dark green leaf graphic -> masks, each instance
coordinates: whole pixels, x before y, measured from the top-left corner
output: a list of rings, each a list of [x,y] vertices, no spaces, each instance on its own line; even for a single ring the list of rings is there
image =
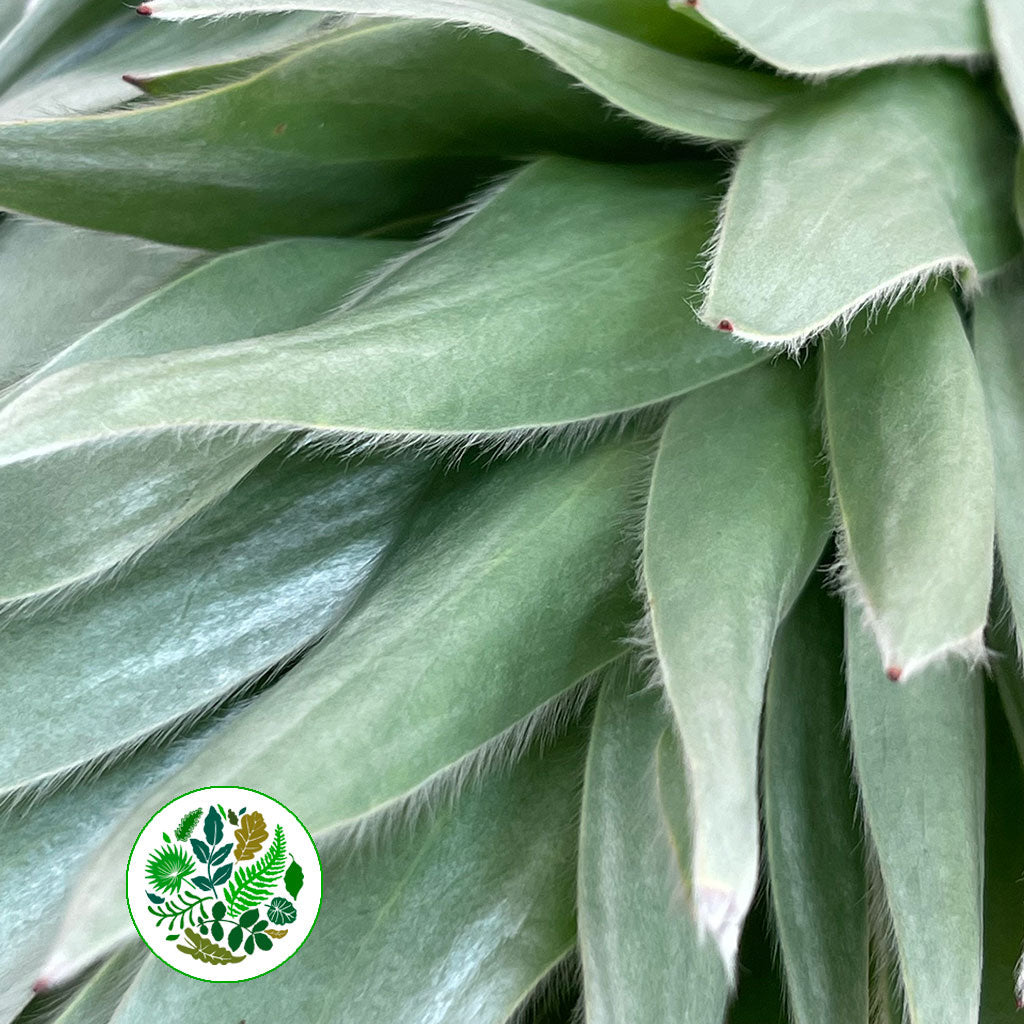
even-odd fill
[[[216,846],[223,840],[223,818],[212,805],[204,821],[204,831],[207,842],[211,848]]]
[[[214,886],[220,885],[227,881],[233,870],[234,866],[231,862],[219,868],[212,876],[212,882]]]
[[[170,934],[164,938],[168,941],[174,941],[180,937],[178,933]]]
[[[190,879],[190,883],[197,888],[209,892],[213,890],[213,886],[210,880],[203,876],[199,875],[195,875]]]
[[[164,898],[157,895],[153,893],[147,891],[146,895],[152,903],[157,904],[161,904],[165,902]]]
[[[264,933],[257,933],[252,936],[256,945],[262,950],[267,951],[271,949],[273,944],[271,938]]]
[[[285,867],[286,852],[284,832],[279,824],[275,830],[274,840],[265,854],[253,864],[238,868],[233,878],[225,890],[225,896],[230,916],[234,916],[240,912],[257,906],[269,897],[283,874]]]
[[[266,930],[269,922],[265,919],[261,919],[252,926],[250,930],[254,933]]]
[[[250,928],[257,920],[259,916],[259,909],[252,909],[242,914],[239,920],[239,924],[244,928]]]
[[[192,946],[178,945],[177,949],[199,961],[212,964],[223,964],[240,962],[245,958],[235,956],[228,950],[215,944],[212,940],[204,938],[190,928],[186,928],[185,933]]]
[[[295,907],[291,902],[281,897],[276,897],[271,902],[267,910],[267,916],[274,924],[281,925],[289,924],[295,921],[297,914]]]
[[[233,810],[229,809],[228,812],[228,817],[229,823],[233,826],[238,825],[238,818],[236,814]]]
[[[222,901],[217,901],[212,908],[212,915],[215,920],[219,920],[225,917],[226,913],[226,906]]]
[[[223,939],[224,931],[223,926],[220,921],[213,921],[210,927],[210,933],[212,938],[218,942]]]
[[[284,879],[284,884],[287,891],[293,900],[296,899],[304,883],[304,874],[302,869],[298,862],[293,858],[292,862],[285,874]]]
[[[210,849],[208,845],[200,840],[193,838],[191,841],[191,845],[197,859],[201,863],[205,864],[209,862],[210,858]]]
[[[209,863],[212,865],[217,865],[224,861],[231,851],[233,844],[232,842],[228,842],[215,851],[211,858]]]
[[[183,842],[189,839],[200,819],[202,814],[201,808],[197,808],[183,816],[175,831],[175,838]]]
[[[232,951],[234,951],[238,949],[242,942],[243,936],[243,931],[241,927],[236,925],[228,935],[228,943]]]
[[[184,927],[187,918],[189,924],[196,924],[197,914],[202,917],[202,905],[212,897],[206,896],[198,897],[191,893],[185,892],[175,900],[167,900],[161,907],[150,907],[146,909],[157,919],[156,924],[159,928],[166,920],[169,928]]]
[[[146,865],[146,878],[150,885],[159,892],[176,893],[180,890],[184,878],[196,868],[195,862],[182,846],[168,845],[151,853]]]
[[[245,941],[244,946],[244,950],[246,954],[253,954],[255,947],[254,938],[251,934]]]

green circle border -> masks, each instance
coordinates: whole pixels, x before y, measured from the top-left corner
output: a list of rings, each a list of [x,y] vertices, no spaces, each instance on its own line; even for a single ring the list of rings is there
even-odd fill
[[[223,785],[210,785],[183,792],[170,800],[155,811],[143,826],[133,844],[126,863],[125,876],[125,891],[127,908],[137,934],[155,958],[166,966],[185,977],[201,982],[212,984],[242,984],[270,974],[293,958],[304,945],[313,931],[318,920],[323,901],[323,866],[319,851],[311,833],[299,817],[286,805],[277,799],[251,787]],[[242,790],[259,795],[285,809],[300,825],[306,833],[315,852],[320,872],[320,901],[312,924],[303,940],[290,955],[270,969],[252,977],[243,979],[226,979],[220,980],[200,978],[183,971],[166,960],[151,946],[139,927],[132,912],[128,887],[128,873],[137,845],[143,834],[155,817],[172,804],[189,795],[209,790],[223,788]]]

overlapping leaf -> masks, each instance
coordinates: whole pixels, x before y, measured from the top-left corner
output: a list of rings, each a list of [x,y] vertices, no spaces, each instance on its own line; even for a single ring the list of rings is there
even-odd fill
[[[0,388],[5,388],[78,338],[85,327],[93,326],[123,309],[163,283],[201,254],[193,250],[162,246],[131,239],[27,219],[9,217],[0,222],[0,307],[3,311],[3,329],[0,335]]]
[[[298,425],[322,431],[409,432],[439,436],[550,426],[624,412],[692,389],[767,358],[743,345],[726,343],[697,323],[678,291],[695,278],[694,259],[708,226],[707,194],[714,186],[714,169],[703,166],[622,168],[550,158],[523,170],[454,231],[402,263],[351,309],[286,334],[105,364],[82,365],[49,377],[0,411],[0,464],[59,449],[74,452],[102,440],[113,451],[138,433],[231,425],[282,430]]]
[[[0,601],[31,600],[86,580],[139,553],[220,497],[286,437],[284,430],[250,438],[222,432],[207,420],[203,431],[189,434],[143,432],[110,445],[97,415],[99,430],[88,444],[17,455],[0,465],[0,511],[10,543],[0,567]],[[110,361],[229,341],[258,332],[279,330],[305,323],[334,308],[379,263],[404,252],[403,244],[383,241],[297,240],[248,249],[207,263],[80,337],[9,394],[26,394],[59,369],[92,362],[99,376],[110,371]],[[72,330],[90,326],[90,315],[82,308],[96,288],[111,284],[106,272],[84,264],[78,274],[93,273],[98,285],[82,288],[82,305],[73,304],[58,330],[47,328],[48,317],[39,317],[50,339],[69,343]],[[135,248],[120,241],[90,243],[93,236],[83,232],[84,245],[67,244],[67,258],[109,260],[113,271],[120,270]],[[16,303],[14,316],[29,320],[28,311]],[[131,274],[124,301],[134,298]],[[110,307],[108,299],[95,307],[98,312]]]
[[[218,505],[146,555],[122,577],[95,588],[66,609],[30,618],[20,617],[0,628],[0,661],[5,667],[5,706],[20,724],[0,752],[0,792],[65,771],[86,761],[132,745],[147,734],[171,726],[317,639],[355,599],[379,556],[400,527],[403,514],[425,479],[423,467],[403,461],[350,465],[327,459],[275,456]],[[52,681],[60,680],[60,699],[56,703]]]
[[[174,771],[194,752],[196,743],[218,726],[211,724],[169,749],[146,747],[115,768],[72,791],[60,791],[43,800],[5,813],[3,823],[3,855],[0,859],[0,886],[4,894],[4,911],[0,918],[0,1019],[7,1024],[31,998],[33,985],[38,979],[41,990],[57,982],[54,975],[40,970],[60,925],[62,905],[69,896],[77,874],[94,850],[104,842],[112,824],[148,787]],[[134,834],[120,852],[121,900],[113,909],[131,929],[123,896],[123,876]]]
[[[357,821],[412,794],[428,780],[443,785],[478,765],[516,753],[530,729],[529,716],[550,717],[552,704],[621,651],[621,641],[636,613],[630,595],[632,551],[623,529],[646,469],[643,454],[629,440],[607,443],[570,462],[558,454],[521,458],[483,473],[472,469],[448,477],[420,503],[406,540],[379,568],[378,585],[316,650],[250,707],[182,772],[127,815],[102,854],[84,875],[68,910],[68,930],[53,959],[60,964],[89,962],[124,936],[126,923],[117,897],[125,846],[168,797],[217,780],[273,792],[315,833]]]
[[[1012,168],[1016,142],[1003,114],[988,94],[964,72],[939,66],[877,70],[828,84],[784,105],[764,124],[741,154],[721,215],[720,232],[709,273],[702,316],[713,327],[725,322],[741,336],[771,345],[794,345],[837,320],[848,320],[859,307],[901,291],[929,275],[952,269],[969,285],[1009,261],[1021,246],[1011,214]]]
[[[588,1020],[596,1024],[618,1024],[625,1021],[671,1024],[678,1021],[720,1022],[729,992],[729,980],[713,944],[702,940],[690,906],[690,830],[686,782],[672,718],[656,690],[637,691],[628,672],[620,668],[604,686],[597,708],[588,759],[581,827],[578,899],[580,939]]]
[[[774,921],[793,1021],[797,1024],[863,1024],[868,1018],[868,918],[867,877],[861,850],[862,838],[850,781],[850,753],[843,736],[846,704],[843,677],[843,628],[841,603],[824,595],[819,579],[810,581],[776,637],[766,696],[763,747],[763,777],[766,854]]]
[[[984,783],[984,724],[982,679],[959,661],[950,661],[924,669],[919,678],[900,688],[887,679],[871,634],[861,625],[857,609],[848,608],[846,619],[848,704],[854,757],[864,815],[878,861],[885,903],[891,916],[898,961],[911,1024],[973,1024],[977,1019],[981,982]]]
[[[944,286],[910,304],[900,305],[877,327],[825,339],[821,359],[824,413],[836,507],[845,548],[845,568],[854,601],[861,605],[892,679],[906,678],[934,659],[952,654],[979,658],[992,581],[994,514],[992,452],[978,371],[953,301]]]
[[[140,96],[134,81],[135,77],[172,76],[183,83],[199,69],[228,62],[267,60],[272,53],[314,35],[320,20],[316,15],[300,13],[281,17],[233,19],[213,25],[174,28],[127,18],[119,6],[93,2],[90,9],[106,13],[106,18],[90,30],[77,32],[44,54],[0,92],[0,121],[88,113],[111,108]],[[51,1],[35,5],[40,10],[61,6]],[[0,61],[4,50],[0,43]]]
[[[633,159],[665,151],[623,118],[610,118],[603,102],[510,38],[473,34],[420,21],[389,21],[338,28],[250,77],[175,101],[98,115],[0,123],[0,206],[46,217],[183,244],[221,249],[277,236],[353,234],[420,213],[440,214],[513,161],[546,152]]]
[[[693,809],[693,896],[700,923],[714,934],[728,968],[733,969],[740,929],[754,895],[758,865],[758,737],[765,680],[775,630],[821,554],[828,531],[824,478],[818,462],[821,441],[814,423],[814,365],[783,364],[749,370],[680,399],[666,423],[654,471],[646,522],[643,561],[658,668],[681,733]]]
[[[1007,90],[1018,124],[1024,127],[1024,54],[1019,43],[1024,36],[1024,7],[1012,0],[983,0],[988,18],[988,26],[1002,78]]]
[[[323,911],[313,933],[285,971],[241,985],[197,985],[153,960],[141,972],[113,1016],[112,1024],[146,1024],[154,1019],[311,1020],[343,1012],[352,1021],[408,1021],[428,1018],[436,1024],[506,1021],[548,971],[571,951],[575,938],[572,865],[576,854],[576,823],[585,735],[579,728],[538,756],[535,750],[510,773],[498,773],[462,793],[456,803],[390,842],[369,841],[346,857],[334,857],[325,864]],[[369,978],[387,978],[387,984],[367,984]]]
[[[973,331],[974,351],[985,395],[994,462],[996,531],[1001,565],[1018,633],[1024,625],[1024,524],[1020,514],[1024,501],[1024,353],[1020,343],[1020,326],[1024,312],[1024,289],[1016,276],[1000,282],[975,303]]]
[[[792,84],[757,73],[688,60],[528,0],[237,0],[156,0],[148,6],[154,17],[178,20],[246,11],[277,12],[296,9],[343,12],[375,16],[457,21],[512,36],[540,53],[606,100],[639,118],[672,131],[708,139],[739,140],[747,137],[755,124],[776,106],[780,98],[795,90]],[[679,35],[684,37],[687,24],[680,19]]]
[[[812,5],[796,0],[774,0],[770,4],[754,0],[703,0],[689,5],[686,0],[669,0],[675,8],[695,7],[708,22],[762,59],[786,71],[819,75],[899,61],[944,58],[966,62],[988,53],[989,45],[980,0],[943,0],[942,4],[926,0],[858,0],[854,4],[840,0],[816,0]]]

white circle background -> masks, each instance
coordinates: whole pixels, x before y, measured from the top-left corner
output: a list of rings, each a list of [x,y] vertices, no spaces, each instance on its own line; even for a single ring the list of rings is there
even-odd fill
[[[136,928],[154,953],[167,964],[192,977],[208,981],[243,981],[264,974],[287,960],[305,940],[314,925],[321,901],[322,883],[320,863],[313,843],[304,827],[290,811],[272,798],[242,787],[213,787],[184,794],[159,811],[144,828],[133,849],[127,869],[127,888],[129,904]],[[304,872],[304,885],[293,901],[284,888],[283,873],[270,897],[281,896],[295,904],[297,919],[287,926],[288,933],[283,939],[275,939],[271,951],[258,949],[241,962],[213,965],[196,960],[176,949],[179,942],[187,943],[183,927],[170,930],[166,921],[157,927],[157,920],[147,909],[153,905],[146,895],[145,865],[152,851],[164,845],[163,833],[167,833],[174,843],[174,831],[184,814],[201,805],[204,814],[192,835],[204,841],[203,822],[210,806],[219,803],[226,808],[256,810],[263,814],[270,837],[256,859],[267,849],[279,824],[285,829],[286,864],[291,866],[293,854]],[[234,828],[225,818],[223,843],[234,839]],[[167,941],[167,934],[180,934],[178,941]],[[228,927],[223,939],[217,944],[227,948]],[[176,899],[173,894],[157,893],[169,900]],[[239,868],[231,853],[228,859]],[[281,928],[271,922],[270,928]],[[256,862],[247,860],[242,866]]]

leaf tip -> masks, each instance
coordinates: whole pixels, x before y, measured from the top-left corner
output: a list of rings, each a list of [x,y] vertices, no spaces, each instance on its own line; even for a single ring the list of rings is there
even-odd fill
[[[735,329],[731,321],[727,319],[723,319],[718,322],[717,327],[718,330],[731,333]]]
[[[51,979],[45,976],[41,976],[33,982],[32,987],[33,993],[38,994],[45,993],[52,987],[52,983]]]
[[[885,671],[887,677],[894,682],[900,682],[903,672],[901,668],[897,666],[889,666]]]
[[[144,3],[136,6],[136,13],[141,16],[150,16],[154,13],[150,5]]]
[[[728,976],[733,979],[737,957],[740,932],[744,916],[737,906],[734,893],[714,887],[702,886],[696,890],[696,906],[698,922],[702,933],[710,933],[716,943]]]

